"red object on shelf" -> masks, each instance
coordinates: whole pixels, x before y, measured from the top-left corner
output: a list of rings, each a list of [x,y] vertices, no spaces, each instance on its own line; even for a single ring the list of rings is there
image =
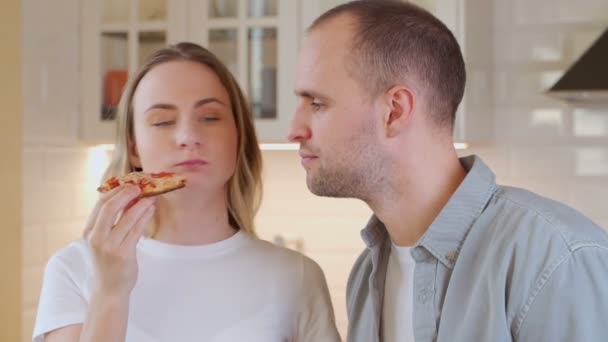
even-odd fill
[[[128,74],[126,70],[110,70],[106,72],[104,80],[104,88],[103,105],[111,107],[117,107],[125,85],[126,85],[128,78]]]

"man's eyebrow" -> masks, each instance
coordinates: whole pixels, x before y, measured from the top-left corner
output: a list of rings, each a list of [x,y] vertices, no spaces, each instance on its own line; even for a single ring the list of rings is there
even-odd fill
[[[327,99],[328,97],[320,93],[314,91],[306,90],[295,90],[294,93],[296,96],[301,97],[310,98]]]

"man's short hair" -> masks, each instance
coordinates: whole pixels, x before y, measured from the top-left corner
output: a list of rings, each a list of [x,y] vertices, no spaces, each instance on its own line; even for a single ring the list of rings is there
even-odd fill
[[[348,54],[354,57],[347,63],[350,73],[354,76],[376,96],[405,80],[412,80],[428,94],[427,102],[436,123],[442,127],[453,128],[456,110],[462,99],[464,92],[466,75],[463,57],[458,43],[451,31],[438,19],[427,11],[411,3],[393,0],[360,0],[343,4],[329,10],[315,20],[308,30],[312,31],[331,19],[344,14],[351,14],[356,22],[354,38],[352,44],[353,53]]]

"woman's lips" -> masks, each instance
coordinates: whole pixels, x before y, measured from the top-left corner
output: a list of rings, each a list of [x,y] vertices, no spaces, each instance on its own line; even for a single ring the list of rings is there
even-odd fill
[[[202,166],[207,164],[207,162],[201,159],[192,159],[190,160],[186,160],[176,164],[175,166],[186,166],[191,167],[198,166]]]

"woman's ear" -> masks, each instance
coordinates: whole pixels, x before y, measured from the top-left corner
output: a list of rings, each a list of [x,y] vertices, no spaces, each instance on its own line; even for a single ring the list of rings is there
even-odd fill
[[[415,95],[413,89],[400,85],[391,88],[386,94],[385,100],[389,110],[385,113],[384,123],[388,137],[392,137],[398,135],[408,127],[413,116],[415,105]]]

